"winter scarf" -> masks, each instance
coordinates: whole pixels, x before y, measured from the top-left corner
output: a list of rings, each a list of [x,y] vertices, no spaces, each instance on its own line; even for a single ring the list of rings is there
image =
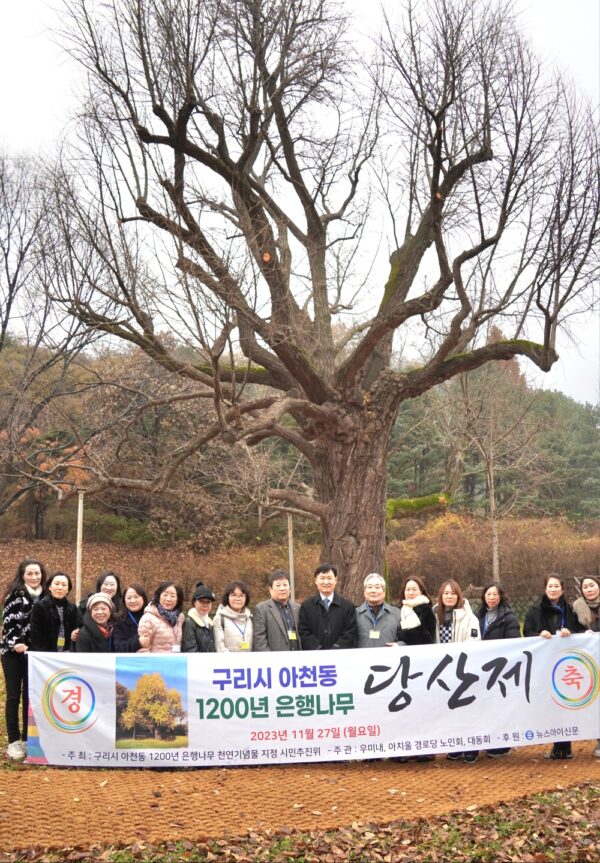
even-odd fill
[[[400,611],[402,629],[413,629],[421,626],[422,622],[414,610],[416,606],[428,604],[431,602],[425,595],[421,594],[412,599],[404,599]]]
[[[176,609],[172,610],[168,610],[159,603],[157,603],[156,607],[160,615],[173,627],[175,627],[179,618],[180,612]]]
[[[581,624],[587,629],[591,629],[596,631],[600,618],[600,596],[596,601],[589,602],[583,597],[579,597],[573,604],[573,610],[576,614]]]

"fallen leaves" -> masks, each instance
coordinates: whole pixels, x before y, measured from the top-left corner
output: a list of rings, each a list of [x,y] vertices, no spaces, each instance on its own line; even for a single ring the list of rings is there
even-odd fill
[[[96,860],[105,863],[258,863],[337,863],[348,860],[360,863],[462,863],[596,863],[600,858],[600,782],[589,781],[577,787],[551,791],[492,806],[470,805],[459,809],[459,803],[454,804],[450,813],[442,816],[401,820],[383,824],[357,821],[337,829],[303,830],[296,827],[253,829],[243,835],[214,838],[191,836],[184,821],[170,820],[167,840],[161,845],[148,844],[143,831],[136,831],[137,841],[126,847],[99,845],[50,849],[31,847],[12,852],[0,852],[0,863],[17,863],[23,861],[54,863]],[[170,791],[153,789],[149,807],[167,807]],[[322,818],[322,809],[309,810],[304,803],[288,802],[291,821],[294,810]],[[397,788],[387,788],[387,792],[394,795],[407,795]],[[181,811],[172,811],[172,816],[181,816]],[[331,823],[331,814],[324,819]],[[99,784],[104,787],[108,779]]]

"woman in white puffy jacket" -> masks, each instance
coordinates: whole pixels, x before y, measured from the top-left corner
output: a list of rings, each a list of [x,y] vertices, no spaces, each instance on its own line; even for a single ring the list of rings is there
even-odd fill
[[[478,619],[472,610],[459,585],[454,579],[448,579],[442,583],[438,595],[438,602],[434,609],[437,620],[437,635],[436,642],[441,643],[449,643],[462,642],[473,639],[480,640],[480,628]]]

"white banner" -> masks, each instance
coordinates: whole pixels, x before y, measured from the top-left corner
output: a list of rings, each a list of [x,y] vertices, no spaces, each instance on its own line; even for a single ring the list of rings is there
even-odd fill
[[[30,700],[28,762],[60,765],[128,767],[238,765],[379,758],[508,747],[600,737],[600,637],[588,634],[548,640],[533,638],[459,644],[308,652],[200,654],[29,654]]]

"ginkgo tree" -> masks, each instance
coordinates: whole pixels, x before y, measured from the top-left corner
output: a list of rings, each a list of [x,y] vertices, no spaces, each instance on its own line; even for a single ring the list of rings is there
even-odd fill
[[[120,716],[120,723],[123,728],[132,730],[135,738],[137,728],[148,730],[155,739],[161,739],[164,735],[173,731],[182,721],[183,710],[181,695],[175,688],[168,688],[163,677],[159,672],[140,675],[133,690],[128,694],[127,705]]]
[[[571,312],[585,308],[598,270],[599,189],[598,131],[591,111],[580,105],[561,79],[545,76],[507,5],[476,0],[431,0],[401,4],[398,21],[384,16],[381,36],[371,52],[342,5],[325,0],[66,0],[69,48],[84,68],[90,91],[81,116],[79,149],[64,154],[55,182],[62,247],[52,293],[88,326],[139,347],[173,375],[174,396],[212,405],[212,415],[144,481],[148,490],[165,491],[187,458],[215,438],[252,445],[274,436],[294,446],[311,467],[312,489],[272,489],[270,499],[320,519],[324,557],[338,566],[345,591],[358,598],[363,575],[383,567],[386,514],[386,461],[391,430],[402,404],[444,381],[489,362],[524,357],[546,372],[556,360],[556,329]],[[89,481],[92,488],[125,487],[133,479],[100,471]],[[394,344],[419,344],[421,361],[393,363]],[[490,322],[499,320],[506,338],[488,341]],[[168,346],[173,335],[190,350],[184,360]]]

